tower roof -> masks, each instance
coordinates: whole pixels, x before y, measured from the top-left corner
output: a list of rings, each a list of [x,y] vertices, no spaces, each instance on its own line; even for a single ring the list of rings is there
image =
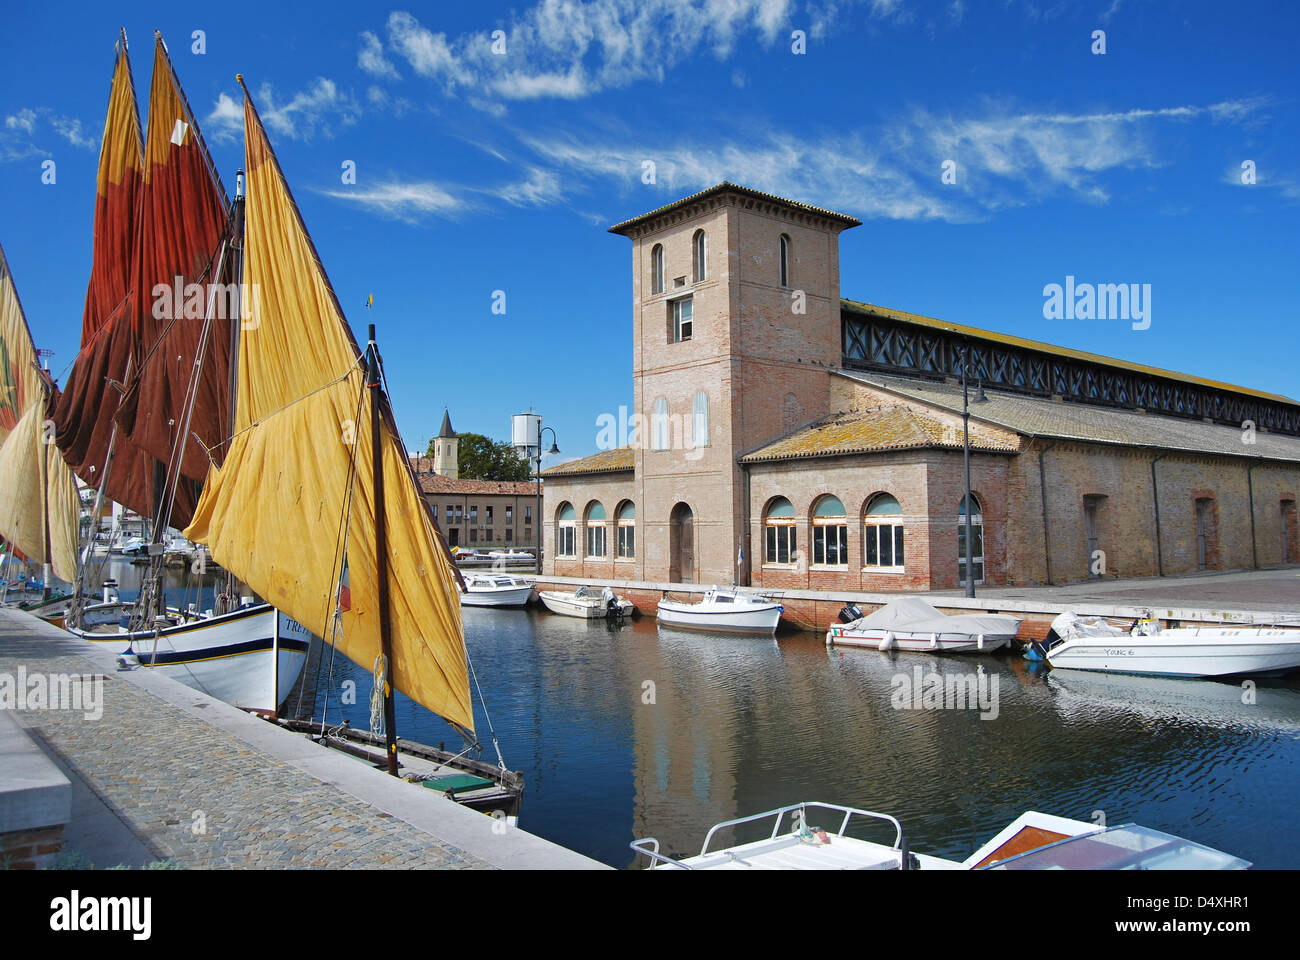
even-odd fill
[[[456,438],[457,434],[453,431],[449,417],[449,413],[445,408],[444,416],[438,436],[438,438]]]
[[[636,217],[623,221],[608,228],[609,233],[626,235],[633,226],[687,205],[716,195],[730,193],[743,197],[772,203],[802,212],[816,215],[840,223],[846,228],[861,225],[860,220],[844,214],[788,199],[729,182],[724,181],[711,187]]]

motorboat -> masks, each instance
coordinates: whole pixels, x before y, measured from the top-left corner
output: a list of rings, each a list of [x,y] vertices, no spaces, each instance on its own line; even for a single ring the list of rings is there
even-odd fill
[[[490,551],[486,556],[492,560],[501,560],[507,562],[531,562],[535,561],[535,557],[533,553],[511,549],[507,551]]]
[[[1253,625],[1164,628],[1152,617],[1139,618],[1127,629],[1103,618],[1085,618],[1068,611],[1054,618],[1047,639],[1033,642],[1025,654],[1029,659],[1045,659],[1053,669],[1071,669],[1181,677],[1215,677],[1257,675],[1279,676],[1300,666],[1300,629],[1258,624]]]
[[[586,586],[580,586],[575,592],[541,591],[537,594],[547,609],[554,613],[566,616],[589,619],[600,619],[612,616],[627,617],[634,613],[635,607],[631,601],[617,596],[608,585],[600,590]]]
[[[663,599],[658,603],[657,616],[659,622],[675,627],[716,632],[771,634],[775,632],[784,609],[781,603],[767,597],[714,586],[705,592],[702,600],[693,603]]]
[[[850,606],[841,612],[841,620],[850,619],[830,626],[826,638],[827,645],[871,647],[884,651],[898,650],[943,653],[966,652],[992,652],[1009,644],[1018,634],[1022,620],[1009,615],[983,613],[946,616],[922,597],[905,597],[888,603],[870,615],[862,616],[856,607]]]
[[[699,855],[677,859],[662,853],[655,837],[633,841],[631,848],[649,859],[649,869],[779,870],[784,869],[881,870],[1087,869],[1098,870],[1207,869],[1248,869],[1249,861],[1173,835],[1134,824],[1111,827],[1030,811],[1023,814],[964,860],[958,861],[911,852],[899,821],[886,814],[821,802],[805,802],[716,824],[709,830]],[[893,843],[863,840],[845,832],[853,821],[889,824],[895,829]],[[763,828],[771,820],[771,832],[754,840],[711,850],[715,836],[725,831],[734,838],[751,824]],[[826,827],[812,825],[810,817],[825,818]]]
[[[460,600],[462,606],[477,606],[500,607],[525,606],[531,598],[533,590],[533,581],[508,575],[490,574],[479,574],[464,576],[465,590],[461,593]]]

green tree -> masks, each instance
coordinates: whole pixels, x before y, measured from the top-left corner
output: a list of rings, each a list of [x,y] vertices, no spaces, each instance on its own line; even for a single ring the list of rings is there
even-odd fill
[[[518,456],[510,444],[491,440],[486,436],[474,433],[460,433],[458,437],[458,448],[457,455],[460,478],[502,481],[519,481],[531,479],[530,464]],[[430,439],[426,455],[433,457],[435,441]]]

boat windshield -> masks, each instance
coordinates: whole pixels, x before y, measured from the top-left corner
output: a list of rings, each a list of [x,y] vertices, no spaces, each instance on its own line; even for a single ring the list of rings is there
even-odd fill
[[[1110,870],[1140,870],[1247,869],[1251,863],[1231,855],[1157,830],[1130,824],[1064,839],[981,868],[992,870],[1043,870],[1066,869]]]

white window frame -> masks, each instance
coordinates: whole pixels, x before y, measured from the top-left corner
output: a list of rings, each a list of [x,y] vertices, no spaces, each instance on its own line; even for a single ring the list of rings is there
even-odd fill
[[[655,244],[651,251],[651,295],[663,294],[665,287],[664,249],[662,244]]]
[[[669,301],[670,316],[669,321],[669,343],[675,343],[690,342],[693,338],[693,296],[683,296]],[[684,306],[689,307],[690,315],[688,319],[683,320],[682,315]]]
[[[970,515],[972,536],[976,537],[980,545],[979,555],[970,557],[970,562],[977,564],[978,576],[974,578],[973,583],[978,586],[984,583],[987,567],[984,524],[982,514],[982,505],[972,493],[972,498],[978,511]],[[966,529],[966,517],[959,512],[957,519],[958,525],[957,543],[958,585],[963,587],[967,582],[965,565],[967,561],[961,557],[961,545]]]
[[[692,244],[693,276],[693,282],[699,283],[707,280],[707,233],[701,228],[693,236]]]

